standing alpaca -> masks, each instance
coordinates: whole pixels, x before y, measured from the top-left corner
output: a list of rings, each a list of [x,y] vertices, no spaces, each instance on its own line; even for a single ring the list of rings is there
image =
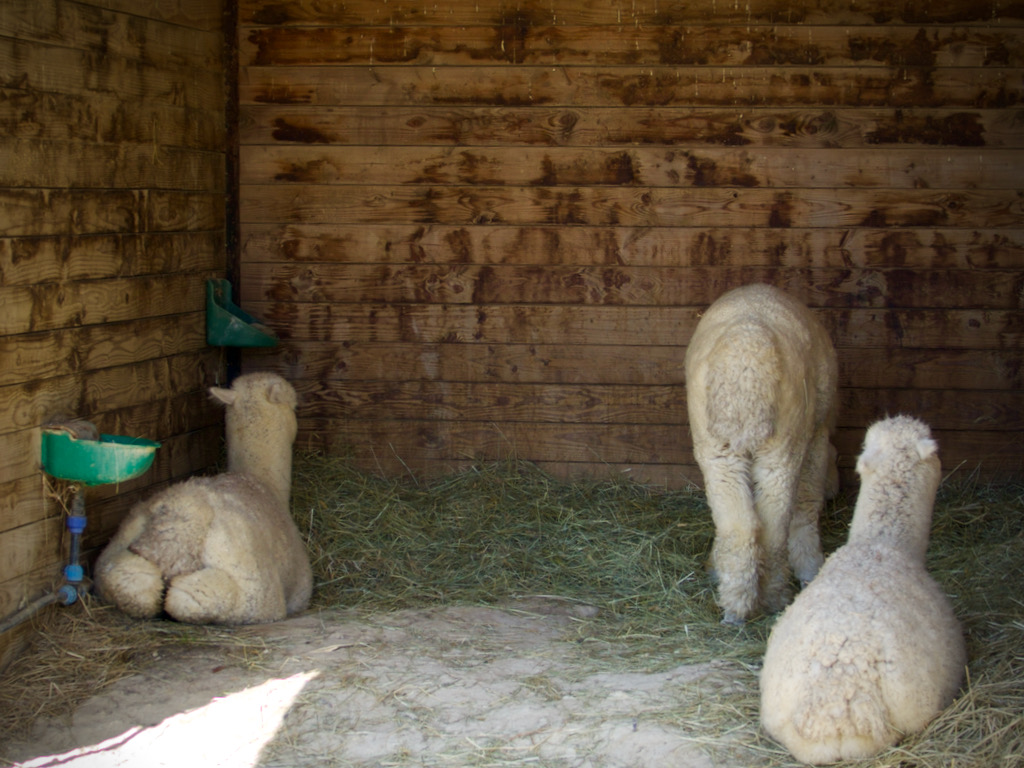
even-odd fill
[[[194,623],[253,623],[277,620],[307,607],[313,582],[307,552],[289,512],[293,444],[296,434],[296,395],[290,384],[276,374],[256,373],[239,376],[230,389],[210,388],[211,396],[226,406],[228,472],[212,477],[197,477],[175,485],[134,507],[96,563],[96,592],[128,614],[142,619],[157,616],[162,610],[179,621]]]
[[[826,491],[837,376],[836,355],[826,330],[804,305],[772,286],[757,284],[734,289],[717,300],[702,317],[686,352],[688,412],[696,460],[701,468],[716,530],[711,562],[718,578],[718,602],[724,610],[723,623],[741,624],[758,609],[781,610],[789,601],[789,565],[804,584],[814,577],[823,560],[817,526]]]
[[[862,481],[847,544],[832,554],[817,577],[776,622],[768,642],[761,678],[761,720],[765,730],[801,761],[817,764],[868,758],[907,735],[921,730],[953,699],[963,679],[966,656],[964,639],[949,599],[928,574],[924,565],[935,496],[940,478],[940,464],[928,426],[907,416],[878,422],[869,429],[857,467]]]

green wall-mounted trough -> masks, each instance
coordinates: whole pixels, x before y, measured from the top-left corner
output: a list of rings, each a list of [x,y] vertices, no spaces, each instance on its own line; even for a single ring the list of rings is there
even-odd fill
[[[90,486],[121,482],[140,476],[151,467],[160,443],[142,438],[117,435],[101,434],[98,440],[77,438],[64,429],[56,426],[43,428],[41,449],[43,470],[51,476]]]
[[[209,279],[207,283],[207,343],[211,346],[252,347],[272,347],[277,345],[278,339],[271,329],[263,325],[232,302],[232,289],[229,281],[222,279]]]

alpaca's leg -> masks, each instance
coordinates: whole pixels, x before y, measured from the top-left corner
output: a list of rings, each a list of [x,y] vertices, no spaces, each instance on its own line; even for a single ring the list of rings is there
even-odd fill
[[[178,621],[197,624],[212,623],[239,623],[245,620],[240,617],[241,590],[235,579],[226,571],[216,568],[203,568],[203,569],[176,577],[169,584],[165,601],[165,610]]]
[[[715,537],[712,552],[712,562],[718,581],[718,601],[724,612],[723,623],[742,624],[754,610],[757,604],[759,550],[758,545],[758,523],[754,509],[750,486],[749,461],[742,457],[726,454],[698,458],[704,479],[706,493],[715,526]]]
[[[221,568],[209,567],[172,579],[168,587],[164,609],[175,619],[183,622],[199,624],[207,623],[244,624],[278,620],[286,616],[286,608],[283,590],[278,579],[260,577],[255,571],[251,578],[243,578],[240,582],[230,571]],[[273,573],[273,564],[268,564],[264,567]]]
[[[802,467],[789,532],[788,555],[790,564],[799,581],[805,585],[815,577],[823,562],[819,531],[819,519],[824,503],[830,463],[834,466],[831,447],[826,430],[822,429],[812,439]]]
[[[151,618],[159,615],[162,609],[164,585],[161,573],[157,566],[141,557],[127,550],[122,550],[115,553],[104,553],[96,568],[96,589],[100,596],[125,613],[136,618]]]
[[[766,611],[773,612],[783,609],[791,599],[789,583],[788,545],[792,508],[795,498],[799,464],[787,451],[779,450],[755,458],[753,468],[754,501],[761,527],[760,541],[764,558],[759,586],[762,603]]]

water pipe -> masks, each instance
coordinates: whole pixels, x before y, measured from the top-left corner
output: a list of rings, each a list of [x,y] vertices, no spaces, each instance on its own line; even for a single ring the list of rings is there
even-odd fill
[[[75,602],[83,588],[84,573],[80,561],[80,546],[81,536],[86,526],[84,496],[80,487],[76,492],[72,505],[71,513],[67,517],[66,522],[70,535],[69,563],[64,567],[65,583],[59,590],[63,595],[63,605],[69,605]]]
[[[64,568],[65,583],[56,590],[42,596],[0,622],[0,634],[20,624],[48,605],[59,602],[66,606],[73,604],[87,588],[84,582],[84,573],[80,562],[81,536],[86,526],[86,521],[83,492],[78,488],[72,504],[72,508],[66,519],[67,527],[70,533],[70,545],[69,562]]]

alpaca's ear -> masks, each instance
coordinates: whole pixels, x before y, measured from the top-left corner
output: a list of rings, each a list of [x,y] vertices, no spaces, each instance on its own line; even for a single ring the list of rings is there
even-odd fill
[[[296,396],[294,390],[290,385],[283,381],[277,381],[272,383],[267,393],[267,400],[272,403],[287,405],[293,408],[297,406]]]
[[[866,453],[862,453],[857,460],[855,470],[862,478],[873,469],[873,455]]]
[[[233,405],[238,394],[232,390],[218,387],[210,387],[209,392],[212,399],[219,402],[224,405]]]
[[[938,448],[937,443],[933,438],[922,438],[917,441],[916,446],[920,459],[924,460],[937,453]]]

